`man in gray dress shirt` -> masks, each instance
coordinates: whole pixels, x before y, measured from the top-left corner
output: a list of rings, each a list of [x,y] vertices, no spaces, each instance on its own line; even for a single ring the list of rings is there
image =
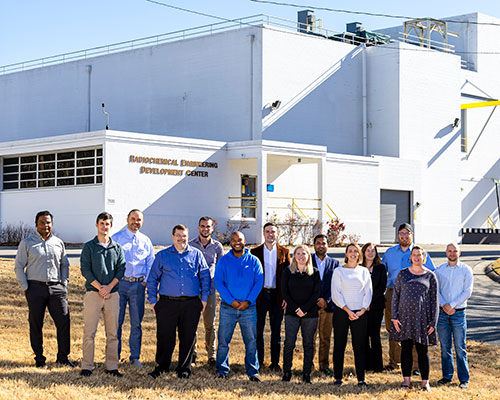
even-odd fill
[[[67,288],[69,276],[69,263],[67,258],[63,241],[52,234],[52,214],[48,211],[40,211],[35,218],[36,232],[21,241],[19,245],[15,261],[15,271],[17,280],[24,292],[27,300],[29,313],[30,343],[35,355],[36,367],[45,367],[46,358],[43,354],[43,335],[42,331],[45,312],[47,307],[56,327],[58,345],[57,362],[74,368],[73,364],[68,358],[70,350],[70,319],[68,305],[68,295]]]
[[[199,235],[188,243],[202,252],[209,268],[212,281],[212,285],[209,297],[203,314],[203,318],[205,330],[205,345],[207,352],[209,365],[215,366],[216,357],[215,336],[215,327],[214,325],[216,309],[216,297],[215,288],[213,284],[216,263],[224,254],[223,247],[221,243],[211,237],[214,230],[214,223],[212,218],[208,216],[204,216],[199,219]],[[195,344],[193,358],[193,362],[195,362],[197,355],[196,342]]]

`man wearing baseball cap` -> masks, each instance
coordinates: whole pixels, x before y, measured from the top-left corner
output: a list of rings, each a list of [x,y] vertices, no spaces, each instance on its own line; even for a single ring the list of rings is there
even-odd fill
[[[402,223],[398,229],[398,244],[388,249],[383,256],[382,262],[385,266],[388,274],[387,281],[387,289],[385,295],[385,322],[386,330],[389,332],[391,328],[391,321],[392,313],[391,306],[395,280],[400,271],[411,266],[410,255],[414,245],[413,240],[413,227],[407,223]],[[400,363],[401,349],[400,342],[389,340],[389,364],[385,369],[390,371],[398,368]],[[435,268],[430,257],[426,253],[426,261],[423,265],[428,269],[434,272]],[[418,375],[419,373],[416,361],[418,357],[414,356],[414,374]]]

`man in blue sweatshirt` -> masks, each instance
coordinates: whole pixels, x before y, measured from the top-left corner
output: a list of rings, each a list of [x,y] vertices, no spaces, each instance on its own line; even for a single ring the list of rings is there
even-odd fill
[[[218,334],[218,345],[216,363],[216,378],[225,378],[229,371],[229,346],[237,321],[239,324],[245,346],[245,368],[251,382],[259,382],[258,374],[259,366],[256,343],[257,327],[257,316],[255,302],[263,286],[263,270],[260,261],[245,248],[246,241],[243,233],[237,231],[232,234],[230,243],[232,250],[220,259],[216,266],[214,280],[215,286],[221,297],[221,301]]]

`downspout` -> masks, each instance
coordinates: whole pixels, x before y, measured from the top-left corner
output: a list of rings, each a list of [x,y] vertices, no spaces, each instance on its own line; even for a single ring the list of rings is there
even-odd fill
[[[362,138],[363,152],[363,156],[368,156],[368,144],[367,123],[367,94],[366,71],[366,45],[362,43]]]
[[[87,123],[87,131],[90,132],[91,130],[91,81],[92,65],[87,65],[88,79],[88,88],[87,93],[88,99],[88,104]]]
[[[250,38],[251,51],[250,58],[250,139],[255,141],[254,128],[253,126],[254,122],[254,114],[253,116],[254,108],[254,64],[253,66],[254,60],[254,49],[255,35],[251,33]]]

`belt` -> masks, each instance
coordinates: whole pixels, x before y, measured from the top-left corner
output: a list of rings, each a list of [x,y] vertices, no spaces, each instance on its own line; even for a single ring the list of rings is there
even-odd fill
[[[268,293],[274,293],[276,290],[276,288],[263,288],[263,292],[264,291]]]
[[[160,295],[160,299],[165,299],[175,301],[186,301],[199,298],[199,296],[177,296],[179,297],[172,296]]]
[[[136,278],[137,277],[129,277],[123,276],[123,278],[122,279],[129,282],[142,282],[145,278],[144,276]]]
[[[28,280],[29,283],[34,283],[43,285],[50,286],[61,284],[61,282],[59,281],[42,281],[32,280]]]
[[[464,308],[456,308],[455,310],[456,312],[465,310],[465,306]],[[444,313],[444,309],[441,307],[439,307],[441,311],[442,310]]]

